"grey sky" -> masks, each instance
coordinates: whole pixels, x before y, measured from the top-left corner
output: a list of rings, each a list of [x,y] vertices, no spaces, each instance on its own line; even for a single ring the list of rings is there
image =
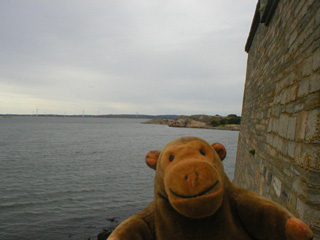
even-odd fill
[[[245,78],[247,53],[243,52],[256,5],[256,0],[158,0],[52,0],[48,1],[34,0],[0,0],[0,114],[11,113],[35,113],[37,108],[40,113],[81,114],[84,110],[86,114],[132,113],[151,114],[220,114],[241,113],[243,90]]]

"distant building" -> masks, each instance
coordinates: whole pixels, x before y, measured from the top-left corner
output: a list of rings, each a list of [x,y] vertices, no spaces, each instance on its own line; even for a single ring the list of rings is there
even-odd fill
[[[258,3],[245,49],[248,54],[247,70],[241,124],[234,182],[236,185],[247,188],[276,201],[309,224],[318,238],[320,237],[320,0],[260,0]]]

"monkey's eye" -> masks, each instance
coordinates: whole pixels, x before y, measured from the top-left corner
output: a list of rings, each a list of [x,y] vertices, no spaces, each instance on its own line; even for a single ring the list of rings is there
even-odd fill
[[[205,151],[201,149],[200,152],[204,157],[206,155]]]
[[[171,154],[169,157],[170,162],[172,162],[174,159],[174,155]]]

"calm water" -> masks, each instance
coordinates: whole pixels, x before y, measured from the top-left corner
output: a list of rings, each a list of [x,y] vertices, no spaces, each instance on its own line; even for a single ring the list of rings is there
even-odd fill
[[[195,136],[200,137],[210,142],[220,142],[227,148],[227,157],[224,161],[225,170],[231,179],[233,178],[238,132],[234,131],[206,130],[200,129],[170,128],[166,126],[140,124],[146,120],[136,119],[62,118],[24,117],[0,118],[0,240],[21,239],[96,239],[97,234],[105,228],[113,227],[129,216],[143,209],[153,198],[153,185],[154,171],[147,167],[144,162],[144,157],[149,150],[162,149],[169,141],[182,136]]]

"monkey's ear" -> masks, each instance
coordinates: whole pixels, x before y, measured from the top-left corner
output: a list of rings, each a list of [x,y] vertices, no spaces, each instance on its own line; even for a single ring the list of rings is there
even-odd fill
[[[151,168],[155,170],[156,170],[156,167],[159,156],[161,152],[162,151],[156,150],[152,150],[154,151],[150,151],[146,156],[145,160],[147,165]]]
[[[226,154],[226,150],[224,146],[222,144],[218,143],[213,143],[212,146],[218,154],[222,162],[223,160],[224,158],[225,160]]]

